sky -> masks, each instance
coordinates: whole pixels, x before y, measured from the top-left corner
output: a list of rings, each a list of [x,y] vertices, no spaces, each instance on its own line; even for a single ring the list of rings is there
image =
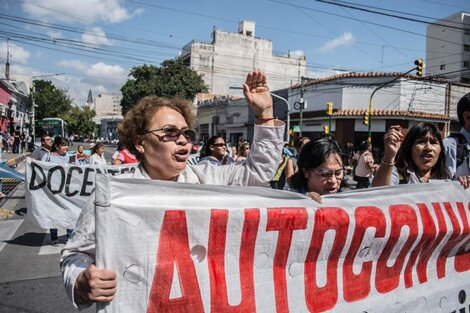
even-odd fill
[[[194,40],[210,43],[213,28],[229,32],[237,32],[238,24],[242,19],[256,22],[255,36],[273,41],[273,53],[277,55],[302,54],[306,56],[309,77],[314,78],[329,76],[344,71],[367,72],[406,72],[414,66],[413,61],[421,56],[425,60],[426,29],[429,22],[446,17],[461,11],[470,12],[470,0],[348,0],[191,0],[179,1],[139,0],[0,0],[0,78],[4,77],[8,46],[11,76],[18,79],[25,77],[49,80],[58,87],[66,89],[75,104],[81,106],[85,104],[90,88],[94,96],[105,93],[120,93],[121,86],[127,81],[131,67],[147,64],[159,66],[164,60],[177,58],[183,46]]]

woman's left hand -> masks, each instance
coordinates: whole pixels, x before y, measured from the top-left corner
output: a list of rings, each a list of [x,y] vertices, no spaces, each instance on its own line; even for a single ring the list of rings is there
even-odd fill
[[[246,99],[248,103],[254,111],[255,116],[262,118],[273,118],[273,102],[267,85],[267,81],[265,73],[259,70],[255,70],[247,74],[245,85],[244,83],[243,87],[243,91]]]
[[[320,205],[322,202],[322,200],[320,194],[312,191],[310,193],[309,191],[307,195],[313,200],[319,203]]]
[[[457,179],[464,188],[464,189],[468,189],[466,188],[470,187],[470,176],[460,176],[462,177],[458,177],[458,179]]]

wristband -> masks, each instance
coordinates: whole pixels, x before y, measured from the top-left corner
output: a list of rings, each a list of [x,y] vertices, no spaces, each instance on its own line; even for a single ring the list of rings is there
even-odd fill
[[[255,116],[256,120],[264,122],[270,121],[276,119],[275,117],[265,117]]]
[[[395,166],[395,163],[388,163],[382,160],[381,163],[387,166]]]

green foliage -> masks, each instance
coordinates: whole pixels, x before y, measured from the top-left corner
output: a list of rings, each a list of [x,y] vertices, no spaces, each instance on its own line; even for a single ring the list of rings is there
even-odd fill
[[[94,133],[96,134],[98,131],[97,125],[93,122],[92,118],[96,115],[95,111],[88,106],[81,108],[77,107],[73,107],[68,111],[60,116],[62,118],[67,122],[70,134],[78,134],[86,136],[90,136]]]
[[[67,90],[58,88],[53,85],[51,81],[39,80],[34,80],[34,91],[33,95],[36,106],[35,113],[36,119],[40,119],[48,117],[58,117],[72,108],[72,101],[67,94]]]
[[[123,115],[143,97],[149,95],[155,95],[168,98],[177,97],[189,100],[193,100],[198,92],[207,92],[208,90],[201,75],[183,64],[182,60],[178,59],[173,60],[167,60],[162,63],[161,67],[156,67],[152,65],[145,65],[132,68],[129,75],[133,79],[129,79],[122,87],[121,90],[123,97],[121,103]]]

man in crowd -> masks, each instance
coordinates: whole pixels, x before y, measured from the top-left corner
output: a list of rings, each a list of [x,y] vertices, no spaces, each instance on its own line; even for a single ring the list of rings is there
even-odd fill
[[[470,141],[470,93],[468,93],[460,99],[457,105],[457,112],[459,123],[461,126],[460,132],[452,135],[444,139],[443,143],[444,143],[446,158],[446,166],[454,180],[458,177],[466,176],[470,175],[469,163]]]
[[[41,160],[42,158],[45,154],[49,154],[52,147],[52,139],[49,135],[45,134],[41,137],[41,147],[40,147],[36,149],[31,153],[30,157],[36,160]]]

